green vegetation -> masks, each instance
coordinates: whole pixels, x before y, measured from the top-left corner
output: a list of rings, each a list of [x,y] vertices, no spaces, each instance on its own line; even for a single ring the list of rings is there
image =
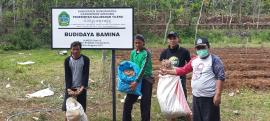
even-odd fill
[[[204,37],[208,38],[212,47],[226,48],[227,47],[270,47],[270,31],[268,30],[259,30],[261,31],[253,30],[241,30],[243,31],[237,30],[226,30],[212,29],[210,30],[199,30],[198,32],[198,36]],[[162,48],[167,45],[166,41],[163,45],[163,37],[156,36],[150,33],[146,32],[147,40],[147,46],[153,47],[156,48]],[[172,30],[178,32],[181,40],[181,44],[185,46],[186,47],[193,48],[194,38],[195,33],[190,33],[188,32],[186,33],[180,30]]]

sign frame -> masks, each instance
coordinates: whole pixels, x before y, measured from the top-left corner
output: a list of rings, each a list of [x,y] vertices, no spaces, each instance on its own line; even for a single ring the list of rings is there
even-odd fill
[[[134,35],[133,37],[134,31],[134,11],[133,7],[52,7],[51,10],[51,49],[70,49],[70,47],[55,47],[53,41],[56,41],[52,38],[55,38],[53,37],[58,35],[54,35],[54,27],[53,29],[55,23],[54,23],[53,10],[56,9],[67,9],[74,10],[76,9],[81,10],[98,10],[103,9],[114,10],[112,9],[118,10],[122,10],[126,9],[131,10],[132,15],[131,19],[132,25],[129,25],[133,28],[129,29],[132,31],[130,32],[132,37],[129,38],[132,39],[128,41],[132,42],[127,45],[131,47],[120,47],[122,48],[117,47],[113,47],[105,48],[107,47],[94,48],[86,47],[82,46],[82,49],[87,49],[94,50],[92,49],[99,50],[132,50],[134,47]],[[103,30],[105,29],[99,28],[95,28],[99,30]],[[83,28],[78,28],[81,29],[85,29]],[[117,41],[117,40],[118,39],[114,40]],[[75,27],[74,29],[76,29]],[[108,29],[107,27],[106,29]]]

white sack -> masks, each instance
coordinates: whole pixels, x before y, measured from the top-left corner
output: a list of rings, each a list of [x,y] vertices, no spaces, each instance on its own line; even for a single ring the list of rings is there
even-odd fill
[[[40,98],[42,98],[48,96],[54,95],[54,92],[52,91],[48,88],[45,89],[41,90],[40,90],[36,92],[31,94],[27,94],[26,97],[31,98],[35,97]]]
[[[174,118],[182,116],[187,116],[191,111],[186,100],[182,86],[180,77],[175,75],[165,75],[163,76],[159,75],[159,80],[157,88],[157,96],[161,111],[166,117],[168,119]]]
[[[27,61],[25,62],[17,62],[17,64],[22,65],[30,65],[36,63],[32,61]]]
[[[72,97],[69,97],[66,102],[66,116],[68,121],[88,121],[87,115],[86,115],[82,106],[77,100]]]

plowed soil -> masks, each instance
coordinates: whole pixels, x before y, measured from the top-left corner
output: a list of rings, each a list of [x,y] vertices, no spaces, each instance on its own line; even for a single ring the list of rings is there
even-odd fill
[[[260,90],[269,89],[270,89],[270,48],[212,48],[211,51],[214,54],[218,55],[222,60],[225,66],[226,80],[225,85],[225,89],[236,89],[240,88],[247,87]],[[153,63],[153,69],[156,82],[158,81],[157,72],[159,69],[160,65],[159,58],[160,54],[163,49],[152,48],[151,50],[153,55],[152,59]],[[116,55],[117,61],[116,59],[117,65],[120,61],[124,60],[128,60],[129,58],[129,51],[124,51],[120,50],[122,51],[117,51]],[[187,84],[188,89],[190,89],[190,85],[191,73],[187,75],[188,79]],[[192,56],[196,56],[194,54],[194,49],[190,48],[188,48],[190,51]]]

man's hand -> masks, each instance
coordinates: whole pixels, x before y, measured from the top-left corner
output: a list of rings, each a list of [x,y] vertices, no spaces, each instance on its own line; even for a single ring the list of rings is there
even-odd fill
[[[68,93],[68,95],[73,96],[71,97],[75,97],[76,96],[76,92],[71,90],[72,89],[67,89]]]
[[[164,75],[168,74],[167,73],[167,70],[163,68],[160,68],[159,74]]]
[[[223,87],[224,81],[218,80],[216,82],[216,88],[215,95],[213,99],[213,102],[215,106],[219,106],[221,102],[221,96]]]
[[[168,69],[160,68],[159,74],[164,75],[168,75],[166,74],[172,75],[176,75],[176,70],[174,69]]]
[[[213,97],[213,102],[215,106],[219,106],[221,102],[221,94],[215,94],[214,99]]]
[[[77,96],[81,94],[83,91],[84,87],[81,87],[76,90],[76,94]]]
[[[130,85],[130,88],[133,92],[136,88],[137,84],[136,82],[132,82]]]

